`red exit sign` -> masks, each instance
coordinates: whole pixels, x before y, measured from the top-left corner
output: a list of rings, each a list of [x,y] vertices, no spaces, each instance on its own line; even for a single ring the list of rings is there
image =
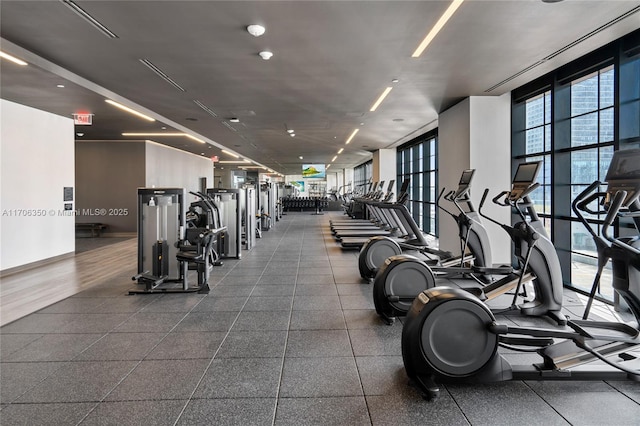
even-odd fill
[[[77,114],[73,114],[74,120],[74,124],[77,125],[92,125],[92,118],[93,114],[85,113],[75,113]]]

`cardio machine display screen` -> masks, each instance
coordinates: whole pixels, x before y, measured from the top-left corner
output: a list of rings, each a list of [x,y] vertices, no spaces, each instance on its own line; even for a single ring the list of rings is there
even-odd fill
[[[541,162],[534,162],[532,163],[520,163],[517,170],[512,183],[530,183],[535,181]]]
[[[476,169],[471,169],[467,170],[464,170],[459,182],[459,185],[468,185],[470,184],[474,174],[475,170]]]
[[[606,180],[608,182],[614,180],[636,180],[640,179],[640,149],[634,149],[632,150],[620,150],[615,152],[612,159],[607,173]]]
[[[410,182],[410,178],[409,180],[408,178],[404,180],[401,186],[400,193],[401,194],[407,192]]]

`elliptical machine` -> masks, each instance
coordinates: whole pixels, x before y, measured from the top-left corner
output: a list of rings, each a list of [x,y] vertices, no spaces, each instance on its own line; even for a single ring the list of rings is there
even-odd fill
[[[539,219],[529,196],[540,184],[534,183],[540,167],[541,162],[521,163],[514,177],[511,191],[502,192],[493,198],[493,202],[501,206],[514,208],[523,220],[513,226],[500,223],[481,213],[489,191],[484,192],[479,208],[479,215],[503,228],[509,235],[515,245],[515,255],[519,263],[519,270],[514,270],[511,266],[487,267],[472,266],[463,268],[452,267],[439,269],[430,267],[424,262],[410,255],[401,255],[388,258],[378,272],[374,281],[373,295],[376,311],[387,324],[391,324],[397,316],[403,316],[407,314],[415,297],[425,290],[436,286],[436,278],[460,277],[467,276],[471,286],[464,289],[475,294],[480,300],[490,300],[514,290],[511,306],[507,310],[519,310],[523,315],[534,316],[548,316],[559,325],[566,325],[566,318],[561,314],[563,291],[562,275],[558,256]],[[524,284],[529,282],[533,284],[534,293],[531,300],[518,305],[516,303]],[[480,278],[499,274],[500,279],[488,282]],[[532,221],[526,220],[525,211]]]
[[[613,288],[626,302],[635,318],[631,324],[601,321],[569,320],[565,330],[522,327],[498,324],[491,310],[471,293],[449,287],[437,287],[422,292],[413,302],[402,331],[402,355],[407,374],[428,399],[438,397],[439,387],[436,382],[454,382],[479,383],[509,380],[629,380],[640,381],[640,361],[628,351],[640,346],[640,240],[636,238],[614,238],[608,231],[622,208],[631,208],[631,216],[638,218],[637,201],[640,190],[640,169],[625,173],[621,172],[622,158],[633,159],[631,164],[640,165],[640,150],[615,152],[607,177],[608,190],[594,198],[603,197],[606,214],[601,234],[611,243],[610,256],[612,260]],[[533,365],[512,365],[498,351],[498,345],[513,349],[534,347],[543,362]],[[597,190],[599,183],[588,187],[591,193]],[[593,361],[602,361],[604,366],[588,365]],[[619,359],[611,360],[616,354]]]
[[[460,241],[460,256],[455,256],[450,252],[434,249],[425,244],[420,244],[420,241],[380,236],[370,238],[361,249],[358,262],[360,274],[365,279],[371,279],[375,277],[378,270],[387,258],[401,254],[405,251],[412,251],[425,256],[425,262],[431,266],[446,267],[457,266],[461,267],[472,262],[479,267],[491,265],[491,253],[488,236],[472,203],[470,197],[471,182],[475,172],[474,168],[462,172],[457,190],[448,192],[443,188],[437,200],[436,205],[455,220],[458,225]],[[443,198],[453,203],[459,209],[459,214],[454,214],[443,207],[439,201]],[[466,210],[459,204],[463,202],[466,206]],[[465,255],[468,247],[471,255]]]

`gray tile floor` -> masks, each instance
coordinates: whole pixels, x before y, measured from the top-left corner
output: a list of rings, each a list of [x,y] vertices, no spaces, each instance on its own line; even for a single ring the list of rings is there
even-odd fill
[[[511,382],[483,385],[446,385],[438,401],[426,402],[407,382],[400,350],[401,322],[384,326],[373,310],[371,285],[362,282],[357,271],[357,252],[343,252],[330,235],[328,227],[329,216],[290,213],[274,226],[242,260],[228,260],[214,271],[211,294],[126,296],[132,271],[124,270],[117,278],[0,328],[1,365],[0,425],[273,425],[469,425],[559,425],[640,425],[640,384],[629,382]],[[578,297],[567,294],[568,305],[580,314]]]

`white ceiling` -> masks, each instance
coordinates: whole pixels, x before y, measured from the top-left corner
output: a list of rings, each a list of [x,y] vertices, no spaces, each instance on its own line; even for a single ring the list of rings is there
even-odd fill
[[[621,0],[544,2],[540,0],[489,1],[466,0],[419,59],[410,56],[451,2],[447,1],[79,1],[74,2],[119,37],[110,39],[60,1],[1,1],[0,6],[1,49],[29,61],[27,68],[1,60],[0,89],[2,98],[66,116],[82,111],[94,114],[94,125],[76,128],[90,140],[122,140],[121,132],[187,131],[207,141],[205,145],[184,137],[151,137],[147,138],[201,155],[219,155],[223,161],[234,159],[220,152],[221,146],[282,173],[299,174],[301,163],[329,163],[340,148],[346,148],[331,167],[335,169],[357,165],[370,157],[370,151],[396,146],[436,126],[438,114],[465,97],[501,95],[640,27],[640,1]],[[154,116],[158,121],[151,124],[105,104],[104,98],[112,98]],[[149,70],[139,59],[149,60],[185,90],[179,90]],[[254,22],[266,26],[266,34],[256,39],[245,28]],[[394,87],[377,111],[368,111],[385,87]],[[275,55],[268,61],[261,60],[257,53],[270,49]],[[349,146],[344,143],[355,128],[361,129]],[[210,108],[215,117],[196,105],[196,100]],[[296,137],[290,137],[286,129],[295,129]],[[234,116],[240,123],[228,122]]]

